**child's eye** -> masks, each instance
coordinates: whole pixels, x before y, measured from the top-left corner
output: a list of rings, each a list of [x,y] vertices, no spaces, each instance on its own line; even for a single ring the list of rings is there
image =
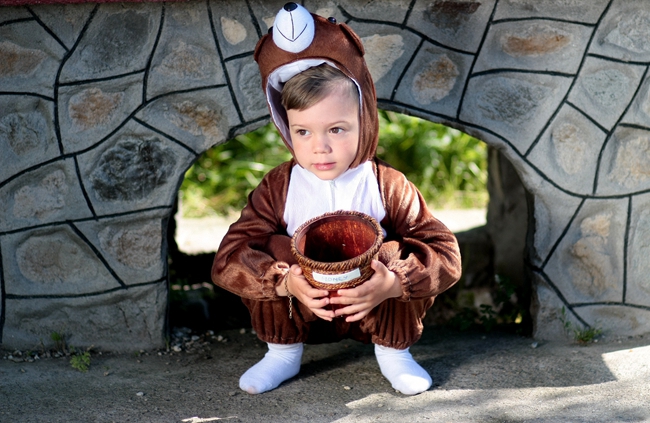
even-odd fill
[[[343,129],[339,127],[335,127],[330,130],[331,133],[335,134],[339,134],[343,132]]]
[[[308,133],[308,131],[303,129],[300,129],[296,131],[297,134],[301,136],[306,136]]]

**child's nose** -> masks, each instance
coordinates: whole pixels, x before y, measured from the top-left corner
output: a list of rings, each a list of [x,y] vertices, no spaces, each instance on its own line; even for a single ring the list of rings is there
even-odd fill
[[[329,143],[329,142],[326,136],[315,136],[314,139],[313,149],[314,153],[329,153],[331,150]]]

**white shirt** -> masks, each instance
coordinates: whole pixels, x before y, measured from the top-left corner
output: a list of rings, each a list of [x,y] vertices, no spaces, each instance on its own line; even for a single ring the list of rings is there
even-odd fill
[[[284,215],[284,219],[287,224],[288,235],[292,236],[297,228],[308,220],[328,212],[340,210],[356,211],[364,213],[373,217],[379,222],[385,217],[386,213],[381,197],[377,179],[374,173],[371,161],[367,161],[357,167],[348,170],[333,180],[322,180],[315,175],[296,164],[292,169]]]

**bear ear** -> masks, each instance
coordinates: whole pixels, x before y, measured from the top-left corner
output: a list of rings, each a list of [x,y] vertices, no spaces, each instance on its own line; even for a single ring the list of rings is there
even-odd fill
[[[265,35],[261,38],[258,41],[255,48],[253,57],[256,62],[259,62],[259,54],[260,56],[261,47],[263,44],[270,36],[268,33],[267,35]]]
[[[351,39],[358,49],[361,55],[365,55],[365,50],[362,43],[360,38],[358,36],[347,24],[343,23],[342,22],[339,26],[347,36]]]
[[[291,2],[285,4],[283,8],[277,13],[274,23],[272,33],[273,40],[277,47],[288,52],[294,53],[298,53],[304,50],[310,46],[314,38],[315,32],[315,23],[313,17],[306,8],[295,3]]]

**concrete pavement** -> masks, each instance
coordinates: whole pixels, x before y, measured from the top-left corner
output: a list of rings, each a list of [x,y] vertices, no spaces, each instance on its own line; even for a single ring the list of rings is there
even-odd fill
[[[208,422],[224,420],[239,422],[635,422],[650,421],[650,340],[642,338],[617,339],[612,334],[589,346],[579,346],[570,342],[541,342],[505,333],[458,333],[427,327],[423,339],[412,348],[413,355],[432,375],[435,385],[425,393],[410,398],[395,392],[380,373],[370,346],[351,341],[306,346],[301,373],[272,392],[253,396],[238,390],[238,377],[264,355],[265,347],[249,330],[197,334],[179,333],[171,339],[169,351],[143,351],[138,354],[116,354],[93,352],[89,372],[83,373],[70,367],[69,358],[41,358],[33,362],[0,360],[0,422]]]

